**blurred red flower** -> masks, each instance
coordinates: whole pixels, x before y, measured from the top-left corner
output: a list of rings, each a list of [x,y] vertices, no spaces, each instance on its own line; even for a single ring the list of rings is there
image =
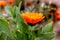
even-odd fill
[[[50,11],[50,15],[54,14],[57,10],[57,8],[52,8]]]
[[[56,12],[55,14],[55,18],[56,20],[60,20],[60,12]]]
[[[27,7],[28,6],[31,6],[32,4],[32,2],[26,2]]]

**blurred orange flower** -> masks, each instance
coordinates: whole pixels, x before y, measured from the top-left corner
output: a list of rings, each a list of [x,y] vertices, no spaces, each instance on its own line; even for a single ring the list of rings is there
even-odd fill
[[[22,13],[22,16],[27,23],[31,24],[35,24],[41,21],[45,18],[45,15],[44,17],[42,13],[31,13],[25,14],[27,13]]]
[[[55,18],[56,20],[60,20],[60,12],[56,12],[55,14]]]
[[[14,4],[14,0],[8,0],[8,3],[13,4]]]
[[[7,4],[7,2],[5,1],[0,1],[0,6],[6,6]]]

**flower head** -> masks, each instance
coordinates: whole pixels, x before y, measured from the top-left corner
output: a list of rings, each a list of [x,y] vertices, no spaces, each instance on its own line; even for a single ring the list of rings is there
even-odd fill
[[[31,24],[35,24],[43,20],[45,16],[44,17],[42,13],[31,13],[25,14],[27,13],[22,13],[22,16],[26,22]]]
[[[0,6],[6,6],[7,4],[7,2],[5,1],[0,1]]]
[[[8,3],[13,4],[14,4],[14,0],[8,0]]]
[[[55,18],[56,20],[60,20],[60,12],[56,12],[55,14]]]
[[[31,6],[32,4],[32,2],[26,2],[27,7],[28,6]]]

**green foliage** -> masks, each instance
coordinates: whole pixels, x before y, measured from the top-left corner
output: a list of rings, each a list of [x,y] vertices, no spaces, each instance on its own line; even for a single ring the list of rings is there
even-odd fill
[[[0,18],[0,40],[6,40],[7,36],[8,35],[9,35],[10,30],[8,22],[4,19]]]
[[[46,25],[45,26],[45,27],[40,28],[40,29],[35,31],[35,29],[39,26],[37,25],[31,26],[26,23],[25,22],[21,15],[20,11],[19,11],[21,4],[21,2],[19,6],[20,7],[11,8],[11,6],[8,6],[8,9],[11,14],[12,17],[14,21],[15,18],[15,23],[16,23],[13,30],[11,32],[10,27],[10,25],[9,27],[8,21],[7,21],[4,19],[0,18],[0,40],[51,40],[52,39],[54,35],[53,31],[53,27],[51,23],[49,23]]]
[[[43,32],[52,32],[53,28],[53,27],[52,23],[48,23],[48,24],[44,26],[46,27],[43,27],[43,30],[42,28]]]
[[[41,40],[51,40],[54,36],[55,33],[53,31],[53,27],[51,23],[47,23],[49,24],[45,25],[45,27],[42,27],[39,31],[38,29],[37,36],[38,38],[36,40],[40,39]]]
[[[6,32],[6,33],[10,31],[8,22],[4,19],[0,18],[0,32]]]
[[[7,9],[5,9],[14,19],[16,16],[16,11],[15,13],[16,9],[17,8],[14,8],[10,5],[9,5],[5,7]]]

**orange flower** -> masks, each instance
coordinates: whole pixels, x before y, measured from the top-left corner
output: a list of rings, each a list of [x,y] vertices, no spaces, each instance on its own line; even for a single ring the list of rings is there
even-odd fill
[[[45,16],[42,15],[44,14],[38,13],[31,13],[25,14],[27,13],[22,13],[22,16],[27,23],[31,24],[35,24],[43,20]]]
[[[8,3],[13,4],[14,4],[14,0],[8,0]]]
[[[60,12],[56,12],[55,14],[55,18],[56,20],[60,20]]]
[[[6,6],[7,5],[6,1],[0,1],[0,6]]]

